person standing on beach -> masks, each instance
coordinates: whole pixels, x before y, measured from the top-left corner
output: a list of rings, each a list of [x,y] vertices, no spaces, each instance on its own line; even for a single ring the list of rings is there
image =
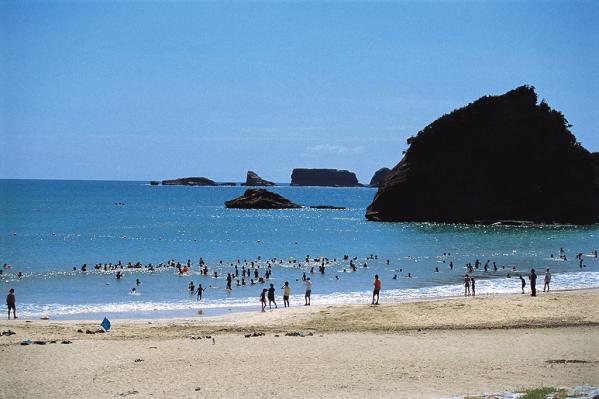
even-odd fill
[[[16,298],[14,292],[16,291],[12,288],[10,288],[8,296],[7,294],[6,302],[8,309],[8,320],[10,320],[10,316],[11,308],[13,311],[13,318],[17,320],[16,311]]]
[[[278,307],[275,300],[275,289],[273,284],[270,284],[270,288],[268,290],[268,296],[269,308],[270,310],[273,303],[274,303],[276,310]]]
[[[304,282],[305,286],[306,284],[305,299],[305,306],[310,306],[311,302],[311,299],[312,283],[309,276],[308,276]]]
[[[262,310],[262,312],[265,312],[266,302],[266,295],[268,290],[267,289],[263,289],[260,295],[260,299]]]
[[[284,307],[288,307],[290,306],[289,302],[290,290],[289,283],[286,281],[284,284],[283,288],[282,286],[283,291]]]
[[[470,294],[470,278],[468,274],[465,274],[464,279],[464,284],[465,292],[464,290],[465,296],[469,296]]]
[[[526,284],[525,279],[520,275],[519,277],[521,281],[521,284],[522,294],[525,294],[525,290]]]
[[[377,305],[379,304],[379,300],[381,285],[381,280],[379,280],[379,278],[378,274],[376,274],[374,279],[373,286],[374,286],[373,293],[372,301],[372,305]],[[376,298],[376,303],[375,300],[375,296]]]
[[[534,269],[531,269],[531,271],[529,277],[530,284],[531,288],[531,296],[536,296],[536,282],[537,276]]]
[[[473,296],[475,296],[475,280],[472,276],[470,279],[470,280],[472,295]]]
[[[547,289],[547,293],[549,291],[549,287],[551,280],[551,275],[549,267],[548,269],[547,267],[546,272],[544,278],[544,286],[543,291],[544,293]]]

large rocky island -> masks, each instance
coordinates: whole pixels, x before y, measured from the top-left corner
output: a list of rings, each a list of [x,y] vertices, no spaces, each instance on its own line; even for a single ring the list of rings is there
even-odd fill
[[[544,101],[539,103],[533,87],[523,86],[499,96],[485,96],[472,103],[439,118],[408,140],[409,147],[401,161],[392,169],[367,210],[366,217],[373,221],[422,221],[460,223],[494,223],[508,220],[541,223],[589,224],[599,222],[599,189],[597,171],[597,156],[584,149],[569,130],[570,126],[563,114],[553,109]]]
[[[344,187],[360,187],[361,185],[358,181],[356,175],[352,172],[346,170],[328,169],[313,169],[297,168],[292,170],[291,181],[291,186],[321,186]]]

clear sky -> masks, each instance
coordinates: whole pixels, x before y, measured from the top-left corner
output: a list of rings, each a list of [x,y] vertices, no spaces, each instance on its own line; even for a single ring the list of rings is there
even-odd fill
[[[535,85],[539,96],[566,115],[578,140],[588,149],[599,152],[599,1],[526,1],[284,2],[114,2],[0,2],[0,178],[35,178],[140,180],[202,175],[220,181],[243,181],[249,168],[268,180],[287,182],[294,167],[328,167],[354,170],[361,182],[368,182],[376,168],[396,165],[406,147],[406,139],[435,119],[486,94],[500,94],[522,84]]]

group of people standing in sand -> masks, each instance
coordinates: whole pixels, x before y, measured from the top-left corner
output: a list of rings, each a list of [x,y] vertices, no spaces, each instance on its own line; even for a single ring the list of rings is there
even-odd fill
[[[279,308],[276,302],[274,284],[271,283],[269,288],[267,290],[266,288],[261,291],[259,298],[261,305],[261,311],[265,312],[268,299],[268,306],[271,310],[274,303],[275,309]],[[309,277],[302,280],[306,287],[304,298],[305,301],[304,306],[310,306],[311,304],[312,283]],[[284,307],[289,307],[290,303],[289,299],[291,294],[291,289],[287,280],[282,287],[283,293],[283,299]]]

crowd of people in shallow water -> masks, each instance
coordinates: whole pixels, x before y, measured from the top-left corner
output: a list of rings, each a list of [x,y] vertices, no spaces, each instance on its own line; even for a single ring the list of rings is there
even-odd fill
[[[197,264],[200,276],[218,279],[223,278],[226,282],[225,290],[229,293],[236,287],[260,285],[269,284],[260,290],[259,300],[262,312],[278,307],[276,300],[276,289],[273,283],[269,283],[273,270],[273,266],[286,264],[300,269],[302,274],[295,280],[304,283],[304,306],[310,306],[313,282],[308,275],[319,273],[324,275],[331,266],[343,268],[336,270],[335,279],[339,280],[339,273],[355,272],[360,268],[367,269],[371,261],[378,261],[378,255],[371,254],[362,260],[345,254],[341,260],[324,257],[311,258],[308,254],[302,262],[295,259],[287,260],[272,258],[265,261],[259,256],[254,260],[239,260],[228,264],[220,260],[214,267],[210,267],[204,259],[200,258]],[[195,267],[189,258],[184,264],[174,260],[156,264],[136,262],[98,263],[93,266],[93,271],[105,273],[114,273],[117,280],[123,279],[126,271],[143,270],[149,272],[172,269],[182,276],[188,276]],[[487,260],[483,263],[477,258],[473,263],[469,262],[463,266],[466,272],[463,278],[464,296],[476,296],[476,282],[475,273],[481,275],[506,269],[506,265],[498,266],[495,261]],[[506,273],[507,278],[518,277],[522,294],[526,293],[527,279],[531,295],[536,297],[536,288],[537,274],[535,269],[525,272],[513,266]],[[187,286],[188,294],[196,297],[198,302],[202,301],[206,288],[200,283],[196,286],[192,279]],[[372,305],[378,305],[382,284],[379,274],[375,274],[373,284]],[[584,257],[598,259],[597,249],[586,254],[579,252],[576,256],[580,270],[585,268]],[[281,287],[284,307],[290,306],[291,288],[287,280]],[[543,278],[543,292],[549,291],[552,277],[550,268],[546,268]],[[449,252],[440,257],[450,271],[454,271],[454,263]],[[567,261],[565,250],[560,248],[558,256],[550,254],[549,260]],[[138,287],[143,283],[136,277],[134,286],[129,294],[139,295]],[[8,299],[9,310],[15,312],[14,289]],[[86,263],[79,268],[73,266],[73,271],[87,273],[90,269]],[[0,271],[0,275],[11,271],[12,266],[5,263]],[[403,272],[403,268],[398,268],[390,279],[397,280]],[[415,278],[410,271],[403,276],[408,279]],[[390,266],[392,261],[386,258],[385,265]],[[18,271],[17,278],[24,278],[23,273]],[[218,274],[227,268],[226,276]],[[439,265],[432,272],[439,273]],[[218,288],[209,284],[208,288]]]

